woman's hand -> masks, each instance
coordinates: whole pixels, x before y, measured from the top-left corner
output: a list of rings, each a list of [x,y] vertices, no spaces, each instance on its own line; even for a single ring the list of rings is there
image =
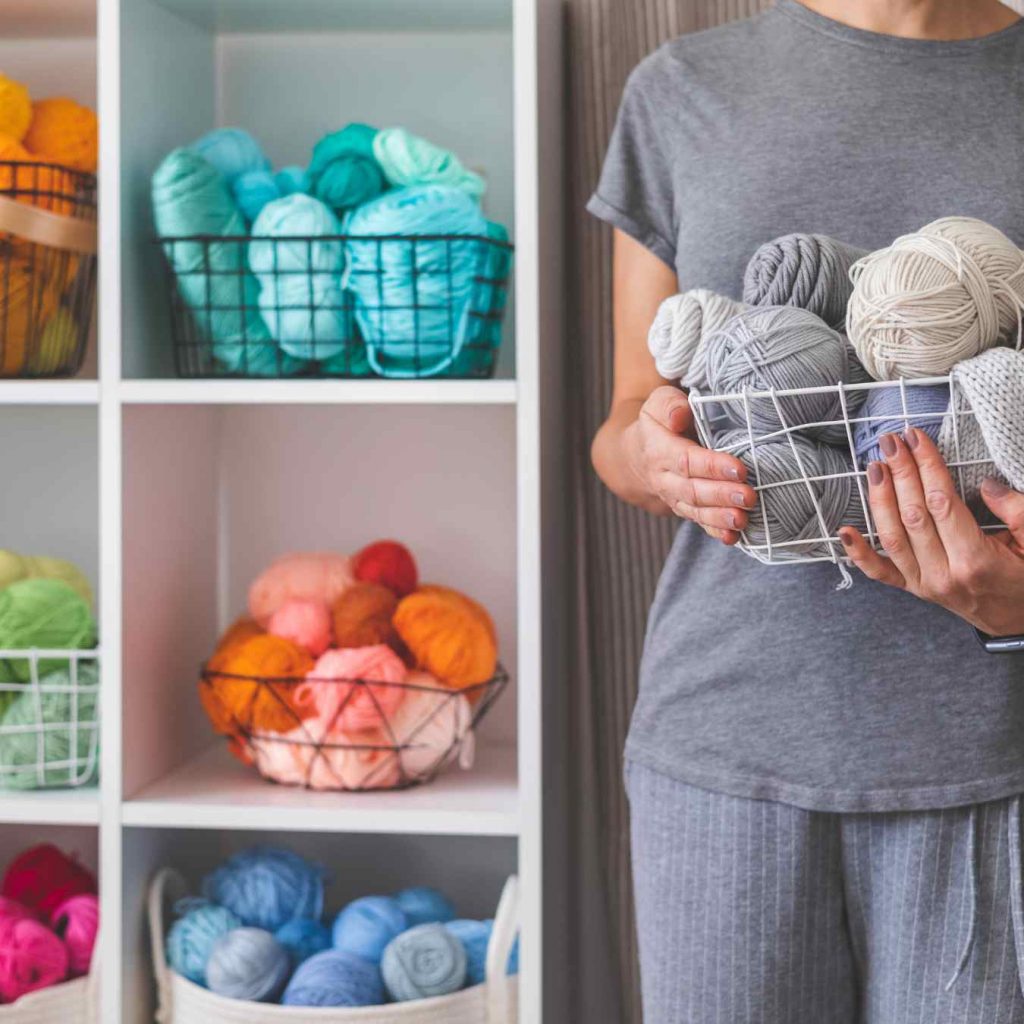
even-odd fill
[[[984,482],[981,495],[989,508],[1009,529],[993,533],[983,532],[956,491],[953,481],[935,444],[922,432],[911,427],[902,438],[892,434],[883,436],[880,443],[887,463],[873,462],[868,466],[869,500],[880,542],[890,558],[880,556],[854,528],[844,526],[839,535],[851,559],[869,578],[903,589],[948,609],[983,631],[998,636],[1024,634],[1024,496],[991,479]]]

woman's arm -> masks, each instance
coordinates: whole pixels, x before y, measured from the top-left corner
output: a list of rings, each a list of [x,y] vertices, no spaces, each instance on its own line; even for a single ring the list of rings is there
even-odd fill
[[[736,457],[703,449],[694,439],[692,414],[685,393],[659,376],[647,347],[647,333],[661,302],[678,290],[675,275],[663,262],[623,232],[615,230],[614,247],[613,310],[615,346],[613,390],[609,415],[594,438],[591,459],[600,478],[619,498],[659,515],[673,514],[699,522],[711,536],[733,544],[748,521],[743,509],[755,507],[755,491],[745,484],[746,468]]]
[[[1009,529],[995,533],[983,533],[957,492],[937,447],[925,433],[910,427],[904,439],[889,434],[880,439],[886,463],[874,462],[868,467],[869,499],[878,534],[889,559],[879,556],[855,529],[844,526],[839,535],[852,560],[868,577],[908,591],[947,608],[988,634],[1004,636],[1024,634],[1024,496],[991,479],[984,483],[981,494],[987,506]]]

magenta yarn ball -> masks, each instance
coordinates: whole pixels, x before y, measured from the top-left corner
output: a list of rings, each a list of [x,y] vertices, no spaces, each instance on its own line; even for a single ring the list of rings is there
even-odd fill
[[[318,657],[330,646],[332,630],[330,610],[325,603],[313,599],[293,598],[282,605],[271,615],[267,628],[269,633],[293,641],[310,652],[314,657]]]
[[[67,948],[70,974],[76,976],[86,975],[89,971],[99,926],[99,899],[93,894],[84,894],[67,899],[52,915],[52,926],[57,935],[62,937]]]
[[[67,977],[69,966],[69,954],[64,942],[43,923],[27,918],[1,917],[0,922],[0,996],[4,1002],[13,1002],[27,993],[48,987],[62,981]]]

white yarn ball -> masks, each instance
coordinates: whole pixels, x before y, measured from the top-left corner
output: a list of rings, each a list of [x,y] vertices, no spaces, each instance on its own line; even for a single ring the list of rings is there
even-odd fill
[[[660,375],[668,380],[681,381],[688,386],[702,386],[704,382],[702,340],[747,308],[743,303],[702,288],[698,288],[672,296],[662,302],[648,335],[648,346]]]

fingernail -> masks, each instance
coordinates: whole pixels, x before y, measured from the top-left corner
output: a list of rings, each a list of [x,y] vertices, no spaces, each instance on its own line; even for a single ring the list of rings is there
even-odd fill
[[[853,539],[852,534],[842,529],[839,533],[840,540],[845,547],[850,547],[853,543]]]
[[[736,492],[731,495],[731,503],[741,508],[748,508],[745,495],[738,492]]]
[[[904,432],[903,436],[905,441],[911,449],[916,449],[918,445],[919,439],[916,429],[912,427],[908,427]]]
[[[1003,497],[1010,492],[1011,488],[1003,482],[995,478],[989,477],[982,482],[982,490],[989,496],[995,498],[999,498]]]
[[[733,528],[738,530],[742,528],[741,523],[741,518],[738,513],[732,512],[730,515],[730,522]]]
[[[880,485],[884,479],[884,475],[881,464],[877,462],[872,462],[868,464],[867,472],[868,480],[871,485],[876,486]]]
[[[895,456],[898,450],[896,439],[892,434],[884,434],[880,439],[880,447],[883,454],[887,458]]]
[[[739,469],[734,466],[729,466],[726,471],[727,477],[736,482],[740,482],[741,479]]]

